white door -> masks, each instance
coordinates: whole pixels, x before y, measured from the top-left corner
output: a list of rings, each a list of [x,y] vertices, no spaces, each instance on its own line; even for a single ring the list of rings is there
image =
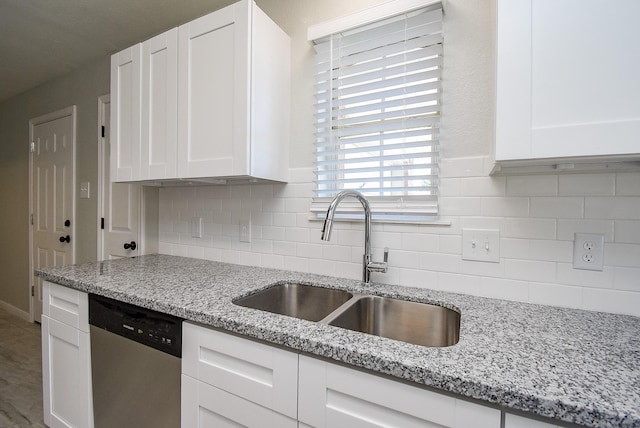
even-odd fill
[[[75,125],[76,112],[74,106],[30,120],[31,162],[31,206],[32,220],[31,253],[31,311],[34,320],[40,322],[42,309],[42,279],[33,275],[33,269],[74,264],[75,233]]]
[[[102,210],[103,214],[101,223],[102,239],[102,251],[98,259],[109,259],[136,256],[140,254],[140,220],[141,186],[137,184],[117,183],[111,183],[109,163],[111,146],[110,141],[110,101],[104,96],[99,103],[100,113],[100,122],[104,128],[102,162],[102,176],[101,180]]]

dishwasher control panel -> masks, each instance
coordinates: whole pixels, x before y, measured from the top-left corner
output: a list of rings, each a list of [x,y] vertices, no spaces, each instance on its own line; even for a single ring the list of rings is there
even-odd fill
[[[89,294],[89,323],[94,326],[135,341],[175,356],[181,357],[181,347],[182,319],[177,317],[127,303],[101,296]]]

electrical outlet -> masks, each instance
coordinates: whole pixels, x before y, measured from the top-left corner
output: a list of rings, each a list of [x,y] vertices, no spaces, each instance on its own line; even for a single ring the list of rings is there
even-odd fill
[[[574,238],[574,259],[573,261],[574,269],[601,271],[603,270],[604,238],[604,234],[597,234],[575,233]]]
[[[470,260],[488,262],[499,263],[500,258],[499,245],[500,240],[499,235],[499,230],[463,229],[462,234],[463,247],[462,256],[462,260]]]
[[[191,219],[191,236],[194,238],[202,238],[202,218],[200,217],[194,217],[192,218]]]
[[[242,216],[239,222],[239,241],[249,243],[251,242],[251,220],[250,216]]]

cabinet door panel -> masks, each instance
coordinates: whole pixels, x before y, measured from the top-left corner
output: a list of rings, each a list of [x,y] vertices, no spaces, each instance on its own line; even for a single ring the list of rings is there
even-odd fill
[[[505,417],[505,428],[561,428],[557,425],[556,425],[536,420],[514,415],[506,412]]]
[[[131,181],[140,180],[140,131],[141,109],[141,45],[137,44],[116,54],[111,57],[111,135],[110,176],[112,182]]]
[[[147,41],[142,44],[142,108],[141,153],[141,179],[151,179],[176,178],[177,127],[177,62],[178,48],[177,44],[178,30],[174,28]]]
[[[297,378],[298,358],[297,354],[228,334],[197,326],[183,322],[183,346],[182,369],[183,373],[255,403],[293,418],[297,418]]]
[[[603,7],[600,3],[569,0],[559,3],[553,0],[517,1],[500,0],[498,7],[496,161],[587,157],[585,156],[625,156],[638,154],[637,136],[640,132],[640,80],[636,78],[640,73],[640,53],[634,44],[640,34],[636,18],[640,13],[640,3],[632,0],[619,1],[614,8]]]
[[[200,18],[179,27],[179,89],[178,132],[181,143],[178,150],[178,175],[183,178],[204,177],[219,177],[248,174],[248,161],[249,51],[249,17],[250,6],[248,1],[243,1]]]
[[[447,427],[464,428],[470,426],[481,428],[498,428],[500,424],[500,410],[475,404],[387,379],[300,355],[299,362],[299,421],[317,427],[349,426],[354,427],[376,427],[380,426],[401,427]]]
[[[182,375],[182,408],[181,412],[182,418],[181,427],[186,428],[211,428],[254,427],[277,428],[296,428],[297,424],[296,420],[290,418],[251,402],[194,379],[186,375]]]
[[[91,382],[89,373],[90,367],[89,334],[78,330],[68,325],[43,316],[42,321],[43,377],[43,390],[44,420],[47,425],[53,427],[93,427],[92,410]]]

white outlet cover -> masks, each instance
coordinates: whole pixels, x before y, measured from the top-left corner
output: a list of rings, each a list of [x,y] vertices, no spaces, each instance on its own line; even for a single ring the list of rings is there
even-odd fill
[[[574,238],[574,252],[573,265],[574,269],[599,271],[603,271],[604,241],[604,234],[575,233]]]
[[[462,254],[462,259],[465,260],[499,263],[500,259],[500,234],[499,230],[465,229],[462,230],[462,243],[463,247]]]
[[[191,220],[191,236],[194,238],[202,238],[202,218],[200,217],[192,217]]]
[[[239,224],[239,242],[251,243],[251,217],[245,215],[240,217]]]

